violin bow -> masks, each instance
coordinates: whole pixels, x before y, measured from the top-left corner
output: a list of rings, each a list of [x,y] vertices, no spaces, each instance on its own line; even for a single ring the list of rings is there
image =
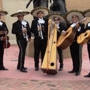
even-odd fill
[[[7,53],[7,33],[5,33],[6,41],[5,40],[6,44],[6,56],[8,56]]]
[[[7,32],[6,32],[5,33],[6,41],[5,39],[6,45],[6,57],[7,55]],[[5,27],[5,32],[6,30],[6,29]]]

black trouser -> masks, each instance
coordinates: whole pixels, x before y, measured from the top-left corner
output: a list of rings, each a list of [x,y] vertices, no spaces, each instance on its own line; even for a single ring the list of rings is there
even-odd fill
[[[19,48],[19,52],[18,61],[17,68],[22,69],[24,66],[25,59],[25,55],[26,51],[27,43],[26,39],[20,39],[18,40],[17,38],[17,43]]]
[[[90,62],[90,44],[89,44],[90,42],[87,44],[88,56],[89,56],[89,62]],[[89,73],[90,73],[90,70],[89,70]],[[90,68],[89,68],[90,69]]]
[[[60,67],[63,68],[63,51],[58,47],[57,46],[58,56],[59,54],[59,59]]]
[[[89,59],[90,61],[90,44],[87,44],[87,47]]]
[[[42,39],[39,37],[35,37],[34,42],[34,57],[35,67],[39,67],[39,55],[41,51],[41,63],[43,60],[46,48],[47,42],[47,38]]]
[[[80,45],[76,42],[73,42],[71,46],[70,47],[70,51],[72,59],[73,65],[73,70],[76,72],[81,72],[82,62],[82,45]]]
[[[5,42],[1,41],[0,42],[0,69],[4,68],[3,61],[4,50],[3,43]]]

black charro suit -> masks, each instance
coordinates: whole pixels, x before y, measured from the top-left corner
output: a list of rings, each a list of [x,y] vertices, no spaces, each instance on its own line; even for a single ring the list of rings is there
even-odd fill
[[[22,31],[22,24],[20,20],[17,20],[14,24],[13,22],[12,29],[12,34],[15,34],[16,36],[16,40],[19,48],[19,52],[18,61],[17,69],[21,69],[20,70],[24,68],[25,55],[26,51],[27,43],[26,38],[24,38]],[[27,23],[25,29],[26,27],[27,31],[28,39],[30,39],[31,35],[31,33],[29,25],[27,21],[24,21]]]
[[[38,21],[40,19],[37,18],[33,20],[31,26],[31,32],[34,33],[35,38],[34,39],[34,56],[35,68],[38,68],[39,66],[39,55],[41,51],[41,63],[43,60],[46,48],[47,43],[48,29],[48,20],[49,19],[45,18],[42,19],[46,22],[45,23],[41,25],[42,29],[43,39],[41,39],[40,35],[39,37],[38,27],[37,29]]]
[[[63,52],[58,46],[57,49],[59,57],[59,61],[60,65],[59,69],[60,71],[62,67],[63,69]],[[57,31],[57,40],[59,38],[63,30],[66,30],[66,25],[64,23],[60,23]]]
[[[5,42],[0,39],[0,70],[4,70],[5,69],[3,61],[4,49],[3,45],[4,43]],[[5,22],[1,21],[0,22],[3,24],[1,25],[0,26],[0,31],[7,31],[8,33],[8,29]],[[0,34],[0,38],[5,36],[5,34],[1,35]]]
[[[87,43],[87,47],[89,59],[90,62],[90,39],[89,42]],[[85,31],[90,30],[90,23],[89,21],[86,25]],[[90,79],[90,72],[89,70],[89,74],[88,74],[83,77],[89,77]],[[90,68],[89,69],[90,71]]]
[[[87,42],[87,47],[89,58],[90,61],[90,39],[88,43]],[[87,23],[85,31],[88,30],[90,30],[90,26],[88,24],[90,24],[90,22]]]
[[[82,45],[78,44],[77,42],[77,38],[81,33],[85,32],[84,25],[85,24],[79,23],[80,27],[80,30],[78,30],[78,29],[74,27],[75,31],[76,29],[76,34],[73,42],[70,46],[70,51],[73,64],[73,69],[71,73],[74,72],[76,72],[76,76],[78,76],[80,74],[82,65]]]

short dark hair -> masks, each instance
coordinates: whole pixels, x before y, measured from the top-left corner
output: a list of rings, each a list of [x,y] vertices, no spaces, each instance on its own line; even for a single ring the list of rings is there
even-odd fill
[[[44,14],[44,12],[42,11],[38,11],[37,14],[41,13]]]
[[[24,16],[23,14],[21,15],[17,15],[17,17]]]
[[[77,17],[79,20],[79,16],[77,15],[73,15],[72,18],[75,17]]]
[[[58,17],[54,17],[53,18],[54,21],[55,19],[56,18],[59,20],[61,19]]]

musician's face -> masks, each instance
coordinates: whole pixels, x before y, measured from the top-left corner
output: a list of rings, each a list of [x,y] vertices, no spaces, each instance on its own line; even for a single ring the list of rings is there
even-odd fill
[[[44,17],[44,13],[42,12],[40,12],[37,14],[38,18],[43,18]]]
[[[20,20],[20,21],[24,19],[24,15],[18,15],[17,18],[18,16],[18,20]]]
[[[72,17],[72,22],[75,23],[78,21],[79,21],[79,17],[75,15],[73,16]]]
[[[60,20],[57,16],[56,18],[55,16],[54,21],[56,24],[60,23]]]

